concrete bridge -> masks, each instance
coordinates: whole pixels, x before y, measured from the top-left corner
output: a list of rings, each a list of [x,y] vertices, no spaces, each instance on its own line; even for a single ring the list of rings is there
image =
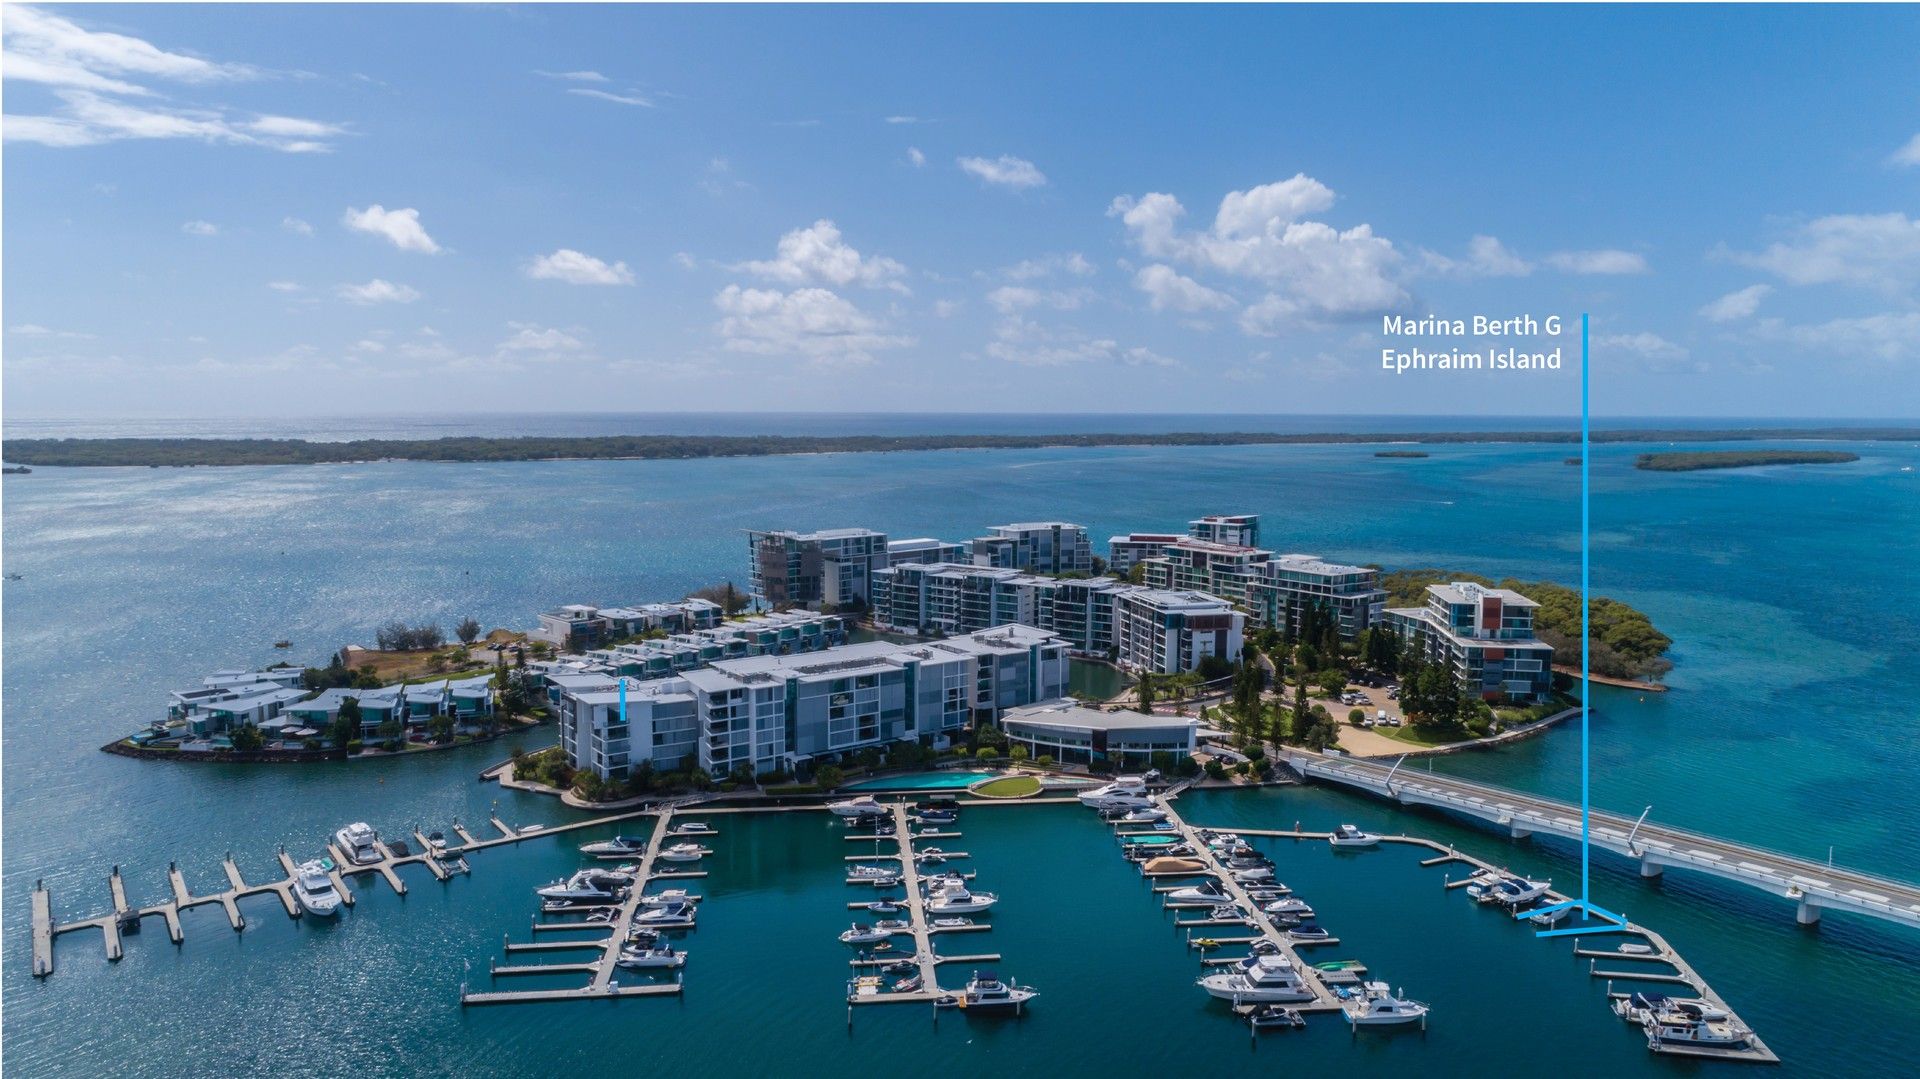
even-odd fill
[[[1590,816],[1592,845],[1638,861],[1642,877],[1658,877],[1667,867],[1683,868],[1731,880],[1797,903],[1796,918],[1803,926],[1817,923],[1824,909],[1848,911],[1920,929],[1920,886],[1656,823],[1595,809]],[[1520,838],[1539,833],[1580,841],[1582,829],[1578,805],[1426,772],[1400,772],[1400,767],[1337,755],[1296,750],[1288,753],[1286,762],[1308,780],[1337,784],[1404,804],[1438,807],[1487,821]]]

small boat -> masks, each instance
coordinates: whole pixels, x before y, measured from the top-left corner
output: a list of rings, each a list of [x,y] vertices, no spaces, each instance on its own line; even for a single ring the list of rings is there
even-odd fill
[[[1531,914],[1528,919],[1531,924],[1542,926],[1552,926],[1566,919],[1571,913],[1571,908],[1562,906],[1545,908]]]
[[[636,921],[640,924],[650,927],[690,927],[695,924],[696,916],[695,909],[692,904],[684,901],[647,909],[639,914]]]
[[[1727,1022],[1733,1017],[1728,1011],[1701,998],[1677,998],[1655,992],[1640,992],[1616,1000],[1610,1005],[1615,1014],[1630,1022],[1644,1025],[1648,1019],[1663,1013],[1701,1022]]]
[[[900,902],[890,899],[886,899],[865,904],[864,909],[873,913],[889,914],[898,912],[903,908]]]
[[[1268,903],[1292,894],[1289,887],[1276,881],[1254,885],[1245,889],[1246,894],[1249,899],[1257,903]]]
[[[867,818],[887,814],[888,808],[871,796],[860,796],[854,798],[828,803],[827,808],[837,816],[854,819]]]
[[[951,930],[973,925],[974,921],[970,918],[962,916],[934,918],[929,923],[931,928]]]
[[[1224,970],[1205,975],[1196,980],[1196,984],[1211,996],[1237,1004],[1290,1003],[1312,1001],[1315,997],[1313,990],[1305,984],[1291,960],[1282,955],[1250,955]]]
[[[921,976],[914,975],[898,979],[891,988],[892,992],[901,993],[909,993],[918,992],[922,984]]]
[[[1378,836],[1368,833],[1351,824],[1342,824],[1329,836],[1328,843],[1336,849],[1349,848],[1363,848],[1377,845],[1381,840]]]
[[[1245,1013],[1251,1027],[1256,1030],[1303,1028],[1306,1024],[1305,1019],[1297,1009],[1273,1004],[1265,1004],[1246,1009]]]
[[[658,852],[656,857],[663,861],[674,862],[686,862],[695,861],[714,852],[710,849],[695,843],[680,843],[668,847]]]
[[[602,906],[591,909],[584,919],[588,922],[613,922],[618,916],[619,912],[616,907]]]
[[[884,864],[868,864],[864,863],[855,865],[848,870],[848,876],[861,879],[870,879],[880,877],[896,876],[899,871]]]
[[[1152,823],[1166,820],[1167,816],[1165,810],[1150,806],[1127,811],[1120,819],[1127,823]]]
[[[893,929],[884,929],[877,925],[866,925],[854,923],[850,928],[839,935],[839,939],[844,943],[855,945],[871,944],[885,940],[892,935]]]
[[[927,808],[910,810],[909,814],[924,824],[937,824],[952,823],[958,820],[958,810],[953,808]]]
[[[374,829],[364,822],[355,822],[335,831],[333,840],[342,856],[354,865],[368,865],[381,861],[382,857],[377,847],[378,836]]]
[[[1185,888],[1177,889],[1167,894],[1167,899],[1172,902],[1189,903],[1208,903],[1223,899],[1231,898],[1231,894],[1217,880],[1209,879],[1197,885]]]
[[[877,889],[889,889],[901,886],[903,882],[903,878],[896,874],[863,878],[858,882],[870,884]]]
[[[1160,856],[1148,859],[1143,863],[1142,871],[1151,875],[1190,875],[1204,873],[1207,865],[1197,859],[1181,857]]]
[[[1616,950],[1622,955],[1650,955],[1655,954],[1656,950],[1653,946],[1642,943],[1622,943]]]
[[[538,888],[535,893],[545,899],[574,903],[591,902],[612,902],[615,898],[615,892],[610,883],[614,878],[596,874],[588,870],[581,870],[570,877]]]
[[[1297,897],[1286,897],[1269,902],[1261,908],[1264,913],[1271,915],[1290,915],[1300,918],[1312,918],[1313,909],[1303,900]]]
[[[937,847],[929,847],[915,854],[916,862],[931,864],[942,864],[957,855],[950,854]]]
[[[327,870],[319,860],[311,860],[299,865],[293,876],[292,890],[300,908],[307,913],[320,917],[331,917],[337,914],[341,901],[340,893],[335,888]]]
[[[1038,993],[1034,989],[999,980],[992,972],[977,969],[956,1000],[956,1007],[973,1011],[1019,1010]]]
[[[1247,910],[1234,903],[1215,905],[1209,911],[1207,917],[1211,921],[1234,922],[1245,922],[1247,918]]]
[[[1543,896],[1551,887],[1551,881],[1535,881],[1520,877],[1503,877],[1490,885],[1482,886],[1479,894],[1475,897],[1477,901],[1511,907],[1519,907]],[[1474,886],[1468,886],[1470,896],[1474,891]]]
[[[697,821],[688,821],[676,825],[669,834],[679,836],[710,835],[715,834],[715,829],[706,823]]]
[[[273,642],[273,647],[277,649],[289,649],[293,646],[291,640],[284,639]]]
[[[690,903],[698,898],[684,889],[665,889],[661,892],[642,895],[639,902],[643,907],[661,907],[679,903]]]
[[[973,892],[962,886],[944,888],[935,892],[925,904],[926,911],[933,915],[968,914],[988,911],[997,901],[997,895],[987,892]]]
[[[583,844],[578,848],[581,853],[594,856],[629,856],[644,853],[649,841],[642,837],[616,836],[611,839]]]
[[[1364,983],[1362,995],[1342,1005],[1352,1026],[1368,1025],[1373,1026],[1400,1025],[1415,1022],[1423,1022],[1429,1011],[1428,1005],[1393,993],[1387,983],[1374,981]]]
[[[541,913],[556,914],[589,914],[599,908],[604,908],[616,901],[611,897],[600,900],[545,899],[540,907]]]
[[[1232,871],[1232,876],[1236,883],[1252,883],[1274,879],[1274,873],[1271,867],[1265,866],[1256,866]]]
[[[681,968],[686,962],[685,952],[676,951],[670,944],[663,943],[643,948],[628,947],[622,949],[615,963],[620,967],[636,969],[661,968]]]
[[[1316,941],[1329,939],[1330,935],[1324,927],[1309,923],[1303,923],[1287,927],[1286,934],[1291,940],[1306,941]]]

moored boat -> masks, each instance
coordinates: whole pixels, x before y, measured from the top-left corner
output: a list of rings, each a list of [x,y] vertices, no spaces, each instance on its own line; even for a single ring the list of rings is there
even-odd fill
[[[1361,995],[1343,1003],[1343,1009],[1351,1025],[1385,1026],[1424,1022],[1430,1008],[1426,1004],[1406,998],[1393,992],[1386,982],[1371,981],[1363,984]]]
[[[307,913],[320,917],[331,917],[337,914],[341,901],[340,893],[335,887],[325,865],[319,860],[311,860],[299,865],[293,876],[292,890],[300,908]]]
[[[1035,990],[999,979],[990,971],[976,970],[955,1001],[956,1006],[968,1010],[978,1011],[1019,1010],[1038,994]]]
[[[379,862],[382,858],[377,846],[377,832],[365,822],[355,822],[336,831],[332,838],[340,854],[351,864],[366,865]]]
[[[1350,824],[1342,824],[1329,835],[1328,843],[1336,849],[1352,849],[1376,846],[1380,841],[1379,837]]]

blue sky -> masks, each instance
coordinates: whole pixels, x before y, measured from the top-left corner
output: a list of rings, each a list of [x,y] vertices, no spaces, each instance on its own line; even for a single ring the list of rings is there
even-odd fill
[[[1920,396],[1920,21],[1903,9],[1111,8],[159,7],[10,6],[5,13],[4,391],[7,415],[252,415],[460,410],[1196,411],[1322,413],[1563,413],[1578,406],[1575,372],[1388,375],[1380,370],[1381,315],[1594,315],[1596,410],[1631,415],[1914,416]]]

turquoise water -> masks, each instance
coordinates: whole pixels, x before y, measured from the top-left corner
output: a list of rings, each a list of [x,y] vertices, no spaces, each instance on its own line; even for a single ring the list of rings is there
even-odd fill
[[[962,824],[989,888],[1006,896],[991,941],[1003,969],[1046,994],[1024,1023],[983,1025],[882,1008],[863,1011],[846,1033],[839,840],[814,818],[727,819],[695,948],[686,1000],[461,1012],[453,1000],[468,962],[483,972],[504,933],[524,933],[534,887],[576,863],[571,838],[476,855],[473,875],[442,887],[420,875],[404,900],[373,887],[338,925],[298,924],[258,899],[242,935],[209,910],[190,912],[181,949],[152,926],[111,966],[85,937],[64,938],[53,978],[28,975],[28,890],[44,877],[64,918],[104,911],[108,867],[122,865],[134,903],[160,901],[174,859],[197,890],[219,887],[223,852],[264,876],[280,844],[305,855],[342,822],[366,818],[388,833],[499,814],[516,823],[566,819],[557,803],[475,782],[478,770],[548,733],[410,759],[268,768],[131,761],[96,748],[160,713],[164,693],[219,667],[274,662],[281,637],[307,662],[395,617],[521,626],[554,602],[665,598],[726,577],[744,581],[739,528],[868,524],[901,535],[965,537],[998,520],[1056,516],[1085,522],[1096,535],[1175,527],[1203,512],[1263,512],[1269,546],[1400,566],[1445,564],[1493,576],[1576,578],[1576,474],[1554,447],[1437,446],[1420,462],[1375,460],[1367,447],[1251,447],[850,455],[723,461],[39,471],[5,481],[4,607],[4,1064],[35,1075],[486,1074],[598,1067],[613,1059],[728,1075],[879,1071],[935,1053],[959,1067],[1066,1075],[1251,1066],[1403,1069],[1461,1077],[1528,1058],[1575,1076],[1698,1070],[1656,1059],[1604,1010],[1580,963],[1461,899],[1391,850],[1340,860],[1281,844],[1282,877],[1313,899],[1343,947],[1438,1009],[1428,1036],[1354,1040],[1331,1026],[1257,1046],[1190,986],[1197,967],[1089,815],[1068,806],[977,809]],[[1920,876],[1920,837],[1909,805],[1920,780],[1911,687],[1920,683],[1920,512],[1913,445],[1864,445],[1852,466],[1676,474],[1635,472],[1630,445],[1596,450],[1595,588],[1637,603],[1678,639],[1672,694],[1599,693],[1595,801],[1670,822],[1910,878]],[[1795,928],[1785,902],[1676,872],[1650,885],[1603,857],[1595,898],[1665,932],[1788,1060],[1787,1075],[1895,1074],[1920,1048],[1920,935],[1833,914],[1816,933]],[[1460,824],[1320,791],[1191,796],[1186,813],[1203,823],[1404,826],[1570,883],[1574,852],[1549,842],[1516,844]],[[1440,758],[1433,767],[1559,795],[1576,791],[1577,734],[1571,728],[1495,752]],[[788,992],[751,994],[773,961]],[[1112,1028],[1120,1014],[1161,1020],[1137,1035]],[[371,1033],[342,1038],[340,1016]]]
[[[1000,774],[992,771],[970,772],[946,772],[914,773],[867,781],[848,785],[846,790],[892,790],[903,791],[932,790],[953,790],[962,789]]]

